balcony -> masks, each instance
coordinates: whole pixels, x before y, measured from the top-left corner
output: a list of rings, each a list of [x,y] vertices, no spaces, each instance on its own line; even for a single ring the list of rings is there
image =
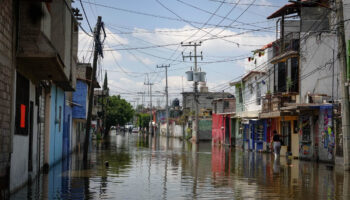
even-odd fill
[[[75,84],[74,78],[75,74],[75,64],[76,62],[75,49],[72,44],[77,40],[77,32],[76,34],[72,30],[72,18],[67,7],[62,1],[55,1],[51,3],[45,3],[38,1],[20,1],[19,6],[21,11],[19,14],[18,43],[16,55],[17,63],[17,70],[35,82],[43,80],[51,80],[66,91],[70,91],[74,90]],[[57,19],[60,19],[61,23],[56,23]]]
[[[275,41],[274,43],[273,41],[273,58],[271,61],[271,63],[276,63],[282,60],[283,61],[288,58],[294,56],[299,55],[299,33],[295,32],[288,33],[290,34],[285,35],[285,37]]]
[[[289,105],[287,104],[291,104],[296,103],[296,93],[284,93],[282,94],[266,95],[262,100],[262,113],[276,112],[281,110],[282,107],[285,107]]]

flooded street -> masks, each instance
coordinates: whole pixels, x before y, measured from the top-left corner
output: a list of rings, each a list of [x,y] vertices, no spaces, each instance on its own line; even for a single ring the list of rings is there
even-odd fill
[[[349,173],[324,164],[320,164],[295,160],[289,161],[283,156],[277,161],[269,154],[247,152],[218,146],[214,146],[210,143],[201,143],[197,145],[176,139],[167,139],[163,137],[150,137],[138,134],[118,134],[112,132],[110,138],[103,142],[93,142],[92,145],[90,165],[88,169],[84,170],[81,163],[82,157],[76,154],[53,167],[48,174],[43,175],[34,182],[11,196],[11,199],[350,199],[350,177]]]

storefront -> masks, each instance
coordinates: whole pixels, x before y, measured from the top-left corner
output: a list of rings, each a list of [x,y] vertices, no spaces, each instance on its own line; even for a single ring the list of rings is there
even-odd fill
[[[282,148],[281,146],[281,155],[291,155],[294,157],[299,157],[299,141],[297,125],[298,123],[297,121],[298,117],[296,116],[285,116],[281,115],[283,116],[277,116],[273,118],[268,118],[261,120],[260,120],[263,125],[264,133],[264,143],[263,150],[266,151],[271,152],[272,150],[271,144],[274,132],[275,131],[280,135]]]
[[[299,125],[300,143],[300,156],[302,159],[313,160],[319,160],[325,162],[334,162],[335,152],[335,145],[336,141],[335,133],[333,125],[333,106],[326,104],[327,105],[314,106],[310,106],[302,108],[301,115],[299,118],[300,127]]]
[[[249,140],[249,150],[256,151],[266,151],[266,139],[267,127],[266,120],[249,120],[249,132],[248,136]]]

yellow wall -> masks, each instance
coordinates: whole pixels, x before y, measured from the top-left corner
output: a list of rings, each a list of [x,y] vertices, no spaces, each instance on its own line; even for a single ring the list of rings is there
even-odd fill
[[[294,127],[298,125],[296,124],[294,124],[294,120],[298,120],[298,117],[296,116],[284,116],[284,121],[291,121],[291,150],[294,157],[299,157],[299,135],[298,133],[294,134]],[[279,117],[275,120],[277,120],[277,122],[276,126],[279,134],[282,134],[282,126],[281,128],[282,117]],[[281,155],[286,155],[287,150],[287,146],[282,146],[281,149]]]

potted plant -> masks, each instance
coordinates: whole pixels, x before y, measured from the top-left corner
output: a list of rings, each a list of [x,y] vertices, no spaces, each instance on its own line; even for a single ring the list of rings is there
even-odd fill
[[[287,92],[290,92],[293,84],[293,80],[292,82],[291,78],[287,78],[287,84],[286,82],[287,86],[286,84],[287,88]]]
[[[271,98],[271,92],[272,91],[268,90],[265,95],[265,96],[267,99]]]

